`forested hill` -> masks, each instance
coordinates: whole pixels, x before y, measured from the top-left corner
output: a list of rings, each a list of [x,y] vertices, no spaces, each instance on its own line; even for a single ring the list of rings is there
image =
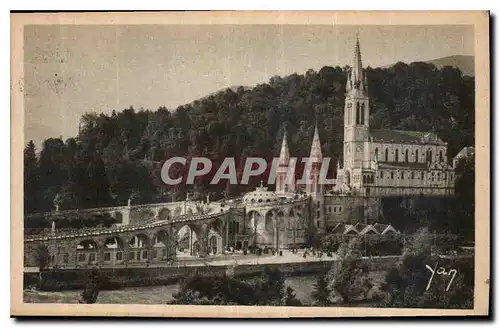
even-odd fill
[[[160,201],[183,196],[186,187],[167,188],[154,177],[152,166],[154,161],[160,162],[173,156],[207,155],[215,160],[230,156],[236,157],[237,163],[249,155],[270,157],[278,155],[283,132],[282,127],[286,125],[291,156],[308,156],[312,138],[315,119],[318,123],[324,156],[332,157],[334,163],[342,151],[343,131],[343,110],[347,68],[325,66],[318,72],[310,70],[305,73],[273,78],[252,88],[243,87],[224,90],[171,111],[163,107],[155,111],[137,111],[132,108],[114,112],[110,115],[88,114],[82,117],[79,135],[64,141],[56,138],[46,139],[38,159],[32,142],[25,148],[25,212],[51,210],[56,194],[61,208],[91,207],[125,203],[132,194],[133,202]],[[454,156],[462,147],[474,144],[474,78],[464,77],[458,69],[447,67],[436,69],[432,64],[420,63],[407,64],[399,63],[387,69],[367,69],[370,98],[370,125],[374,128],[388,128],[427,131],[434,130],[449,144],[449,155]],[[201,180],[195,188],[199,195],[209,188],[211,192],[222,192],[226,186],[209,186]]]

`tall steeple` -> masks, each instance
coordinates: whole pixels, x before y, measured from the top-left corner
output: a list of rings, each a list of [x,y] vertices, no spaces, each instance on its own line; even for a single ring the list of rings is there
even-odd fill
[[[362,60],[361,55],[359,39],[359,34],[356,37],[356,43],[354,51],[354,60],[352,69],[348,81],[354,89],[361,90],[365,90],[365,78],[363,70]]]
[[[321,146],[318,129],[316,122],[315,129],[315,130],[312,144],[309,158],[312,163],[321,163],[323,159],[322,155]]]
[[[306,184],[306,193],[311,196],[313,215],[313,222],[318,232],[323,232],[325,227],[324,210],[324,186],[320,178],[321,168],[323,159],[318,129],[316,121],[314,134],[309,158],[308,169],[308,180]]]
[[[344,136],[343,159],[342,168],[336,177],[350,188],[364,188],[364,181],[369,181],[357,177],[366,177],[373,164],[372,159],[369,138],[369,104],[368,85],[366,77],[366,73],[363,69],[360,46],[359,36],[357,35],[354,48],[353,65],[351,69],[347,80],[346,93],[344,112]]]
[[[280,152],[280,156],[278,160],[276,172],[276,192],[281,193],[294,192],[295,188],[295,183],[294,178],[292,172],[292,178],[288,179],[289,170],[288,169],[289,165],[294,166],[294,163],[290,163],[290,157],[288,145],[287,140],[287,134],[285,128],[284,132],[282,144]]]
[[[288,166],[290,158],[289,150],[287,142],[287,136],[286,129],[285,129],[283,138],[282,143],[279,160],[278,163],[279,166]]]

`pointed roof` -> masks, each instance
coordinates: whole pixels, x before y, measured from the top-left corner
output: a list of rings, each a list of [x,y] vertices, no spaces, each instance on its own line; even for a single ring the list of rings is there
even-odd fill
[[[321,146],[318,129],[317,124],[315,126],[315,130],[312,144],[309,159],[313,163],[321,163],[323,159],[322,155]]]
[[[354,58],[353,67],[351,71],[351,82],[356,89],[364,90],[364,78],[362,62],[361,55],[359,40],[359,36],[357,34],[356,39],[356,43],[354,53]]]
[[[283,166],[281,165],[287,166],[289,163],[290,156],[287,141],[287,135],[286,130],[285,130],[282,143],[278,165]]]
[[[469,157],[474,155],[475,153],[475,148],[473,147],[465,147],[454,157],[456,158]]]

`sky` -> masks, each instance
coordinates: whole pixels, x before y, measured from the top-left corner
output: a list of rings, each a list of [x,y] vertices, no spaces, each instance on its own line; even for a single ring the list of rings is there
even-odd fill
[[[274,75],[304,74],[308,69],[320,70],[323,66],[352,65],[356,34],[359,34],[363,65],[376,67],[399,62],[424,61],[452,55],[474,55],[474,31],[472,26],[464,25],[420,26],[348,26],[318,25],[65,25],[27,25],[24,33],[25,141],[33,140],[38,147],[45,138],[54,137],[68,138],[77,135],[80,116],[87,112],[109,113],[131,107],[156,110],[160,105],[172,109],[227,87],[242,85],[251,86],[266,82]]]

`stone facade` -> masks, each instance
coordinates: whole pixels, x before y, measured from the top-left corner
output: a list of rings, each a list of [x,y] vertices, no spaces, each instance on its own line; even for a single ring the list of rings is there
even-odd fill
[[[447,153],[447,144],[438,138],[434,132],[425,132],[390,130],[374,130],[369,127],[369,108],[368,85],[365,73],[362,66],[360,46],[357,39],[354,55],[354,64],[347,81],[344,114],[344,139],[343,160],[339,162],[337,173],[337,190],[344,192],[353,191],[360,195],[369,196],[395,196],[406,195],[447,196],[453,194],[454,180],[454,166],[449,164]]]

